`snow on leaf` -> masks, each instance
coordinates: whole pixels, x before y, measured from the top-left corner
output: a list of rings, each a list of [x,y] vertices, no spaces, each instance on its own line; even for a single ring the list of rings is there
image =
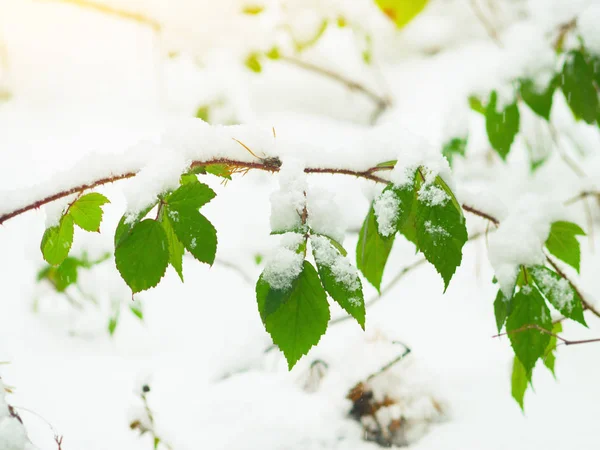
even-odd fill
[[[280,188],[271,195],[271,227],[274,232],[283,232],[295,230],[302,226],[301,218],[302,212],[306,204],[305,194],[307,190],[306,175],[304,172],[304,166],[299,160],[292,158],[285,160],[278,175]]]
[[[328,238],[321,236],[311,236],[311,243],[315,260],[322,284],[331,297],[345,310],[356,319],[363,329],[365,320],[365,308],[361,282],[356,269],[331,243]]]
[[[358,268],[366,278],[379,292],[384,269],[390,252],[393,245],[395,234],[388,237],[380,235],[378,231],[378,226],[375,215],[374,208],[371,207],[365,219],[359,234],[356,253],[356,260]]]
[[[568,281],[555,272],[548,268],[543,266],[536,266],[528,268],[528,272],[543,295],[552,305],[566,317],[570,318],[586,326],[581,299],[575,290]]]
[[[373,207],[377,222],[379,234],[385,237],[388,237],[396,232],[397,228],[397,223],[399,212],[399,203],[400,201],[393,189],[385,189],[380,196],[376,198],[373,204]]]
[[[299,247],[304,244],[304,236],[297,233],[287,233],[282,235],[281,240],[281,246],[269,256],[265,264],[265,268],[261,277],[273,290],[285,290],[289,289],[302,270],[303,253],[299,251]]]
[[[269,301],[273,302],[272,287],[261,277],[256,285],[257,302],[266,331],[270,334],[274,342],[284,354],[290,370],[302,356],[307,354],[311,347],[317,344],[325,332],[330,318],[329,307],[326,293],[321,284],[317,272],[309,262],[304,261],[301,272],[294,281],[291,287],[283,291],[279,291],[275,297],[278,304],[276,308],[269,307]]]

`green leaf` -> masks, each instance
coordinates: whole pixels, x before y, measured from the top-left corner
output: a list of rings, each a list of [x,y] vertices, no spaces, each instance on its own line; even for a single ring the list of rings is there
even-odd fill
[[[381,236],[378,231],[378,227],[375,216],[373,207],[371,207],[362,226],[359,236],[356,252],[356,259],[357,267],[363,274],[368,281],[380,292],[380,287],[384,269],[394,241],[394,234],[388,237]]]
[[[396,24],[397,28],[402,28],[411,21],[424,9],[429,0],[375,0],[376,3],[386,16]]]
[[[326,293],[321,284],[317,272],[309,262],[304,261],[302,271],[289,289],[272,294],[273,290],[261,275],[257,283],[256,290],[258,306],[266,331],[270,334],[274,342],[284,353],[290,370],[302,356],[308,353],[311,347],[318,343],[321,336],[325,333],[330,316]],[[277,307],[272,307],[275,300]]]
[[[347,312],[356,319],[360,326],[364,329],[365,325],[365,308],[364,299],[361,282],[357,272],[347,259],[342,255],[329,238],[323,237],[312,237],[311,242],[313,249],[313,254],[321,281],[325,289],[334,300]]]
[[[73,241],[74,227],[72,218],[68,213],[60,219],[59,225],[46,229],[41,242],[41,249],[44,259],[50,264],[57,265],[63,262],[68,255]]]
[[[520,81],[520,95],[523,100],[532,110],[535,113],[547,121],[549,121],[554,93],[559,83],[558,77],[554,77],[546,88],[540,92],[536,87],[535,83],[530,79],[525,79]]]
[[[143,210],[139,213],[132,219],[128,218],[127,214],[124,214],[120,220],[115,231],[115,235],[114,240],[115,248],[119,246],[122,241],[131,233],[132,228],[142,220],[150,211],[150,210],[156,206],[156,202]]]
[[[179,240],[173,228],[170,220],[167,215],[163,213],[161,216],[161,223],[164,229],[167,239],[169,251],[169,262],[178,274],[182,282],[184,281],[182,269],[183,255],[185,250],[183,244]]]
[[[130,306],[130,311],[141,321],[143,321],[144,317],[143,312],[141,305],[141,304],[134,304]]]
[[[498,291],[494,304],[495,317],[498,333],[500,333],[508,316],[509,316],[512,308],[512,304],[510,300],[505,297],[501,290]]]
[[[213,199],[216,195],[214,191],[205,184],[198,182],[196,183],[188,183],[181,186],[167,197],[165,201],[170,209],[177,209],[182,207],[186,208],[189,207],[198,209]]]
[[[390,160],[377,164],[376,168],[377,167],[394,168],[397,163],[397,160]]]
[[[199,208],[211,200],[215,195],[214,191],[204,184],[198,182],[183,185],[165,199],[165,214],[168,218],[177,237],[186,249],[198,260],[212,265],[216,254],[217,242],[216,228],[199,212]]]
[[[68,256],[59,266],[47,266],[39,272],[37,277],[38,281],[46,279],[53,285],[57,292],[64,292],[67,288],[69,286],[77,282],[78,274],[77,270],[80,265],[79,260]]]
[[[580,323],[587,327],[583,313],[582,300],[575,290],[568,281],[555,272],[544,266],[533,266],[528,269],[528,271],[542,295],[564,316]]]
[[[205,166],[206,172],[216,176],[230,180],[233,178],[231,177],[232,173],[229,166],[225,164],[213,164]]]
[[[69,214],[72,216],[74,223],[84,230],[92,232],[99,232],[99,228],[102,220],[103,212],[101,206],[110,202],[104,195],[97,193],[89,193],[77,199],[69,208]]]
[[[115,249],[115,259],[116,265],[122,277],[134,293],[148,289],[157,285],[165,273],[169,260],[168,241],[162,225],[154,220],[146,219],[134,225],[130,232]]]
[[[486,129],[489,141],[492,147],[499,155],[505,161],[513,142],[519,130],[520,115],[516,101],[507,106],[501,111],[496,111],[497,103],[497,91],[492,91],[489,102],[487,106],[485,114],[486,118]]]
[[[266,57],[272,60],[277,60],[281,58],[281,54],[279,48],[275,46],[274,46],[267,52],[265,54]]]
[[[455,155],[463,156],[464,158],[467,144],[467,137],[463,138],[454,138],[447,142],[444,146],[442,150],[443,156],[447,158],[450,165],[452,165],[453,159]]]
[[[544,365],[552,372],[553,376],[555,376],[555,367],[556,355],[555,355],[557,343],[557,339],[556,335],[562,332],[562,324],[559,322],[553,324],[552,332],[554,335],[550,337],[550,341],[545,351],[545,354],[543,360]]]
[[[530,381],[530,377],[525,368],[518,358],[514,356],[513,363],[513,367],[511,379],[511,390],[512,396],[517,402],[522,410],[524,410],[524,396]]]
[[[204,121],[205,122],[210,123],[210,106],[208,105],[203,105],[199,107],[198,108],[196,112],[195,117],[200,119]]]
[[[107,328],[110,336],[113,336],[118,324],[118,319],[119,317],[118,312],[117,314],[109,318],[109,320]]]
[[[433,265],[444,280],[444,291],[446,290],[452,277],[462,260],[462,249],[468,238],[464,217],[461,208],[451,191],[443,180],[438,176],[433,183],[422,185],[418,192],[416,206],[416,228],[418,247],[423,253],[426,259]]]
[[[580,268],[580,245],[576,237],[577,235],[585,236],[585,232],[575,223],[563,221],[552,222],[550,233],[545,243],[546,247],[551,254],[573,267],[579,274]]]
[[[260,61],[260,54],[256,52],[249,54],[244,63],[248,69],[249,68],[252,71],[256,73],[260,73],[262,70],[262,65]]]
[[[335,247],[342,256],[347,256],[347,252],[343,246],[337,241],[329,236],[323,234],[317,233],[311,233],[311,235],[320,236],[329,240],[331,244]]]
[[[544,352],[550,340],[550,336],[536,329],[526,328],[531,325],[536,325],[549,331],[552,329],[552,324],[550,312],[537,288],[532,286],[524,286],[519,292],[514,295],[512,300],[513,308],[507,320],[506,327],[510,341],[516,356],[523,365],[528,375],[530,375],[538,359],[544,356]]]
[[[562,72],[561,78],[562,82],[562,89],[568,104],[577,119],[583,119],[586,123],[591,124],[596,122],[598,115],[598,96],[594,83],[594,71],[592,65],[588,63],[584,54],[580,50],[570,51],[567,57]]]
[[[476,96],[472,95],[468,98],[470,108],[474,111],[484,115],[486,114],[486,108],[483,104],[482,100]]]

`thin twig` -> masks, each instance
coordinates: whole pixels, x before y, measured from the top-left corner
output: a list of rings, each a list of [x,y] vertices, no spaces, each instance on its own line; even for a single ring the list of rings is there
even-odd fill
[[[567,154],[561,144],[558,136],[558,132],[555,126],[551,122],[547,122],[551,137],[557,149],[557,151],[560,157],[565,163],[577,176],[581,178],[586,177],[586,175],[582,168],[578,165],[576,161]]]
[[[500,224],[500,221],[494,217],[471,206],[463,204],[462,208],[466,211],[486,219],[492,223],[497,226]]]
[[[280,59],[290,64],[308,71],[316,73],[341,83],[345,85],[348,89],[360,92],[371,99],[377,107],[371,119],[372,123],[389,107],[392,105],[391,99],[386,97],[381,96],[357,81],[350,79],[333,71],[296,58],[288,56],[281,56]]]
[[[46,0],[62,3],[72,4],[82,8],[93,10],[104,14],[117,17],[150,26],[155,32],[160,32],[161,28],[161,24],[154,19],[140,13],[119,9],[102,3],[89,0]]]
[[[397,344],[401,345],[405,348],[404,352],[386,364],[378,370],[370,375],[366,378],[366,382],[370,381],[375,377],[383,373],[388,370],[393,366],[406,357],[411,351],[410,347],[403,343],[399,341],[392,341],[392,344]]]
[[[487,18],[479,6],[476,0],[470,0],[471,7],[475,15],[482,25],[491,39],[498,47],[502,48],[503,45],[494,26]]]
[[[519,333],[528,330],[534,329],[553,337],[561,341],[561,344],[557,345],[565,345],[565,346],[600,342],[600,338],[596,338],[579,340],[571,340],[564,338],[559,335],[552,332],[536,324],[529,324],[521,327],[517,329],[509,331],[492,336],[493,338],[497,338],[506,335]]]

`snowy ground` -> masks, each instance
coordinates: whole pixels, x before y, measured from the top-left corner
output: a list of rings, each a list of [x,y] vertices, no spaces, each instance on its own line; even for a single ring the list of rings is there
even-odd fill
[[[492,339],[495,329],[492,304],[496,292],[483,238],[467,244],[461,265],[446,293],[434,268],[423,266],[413,271],[367,312],[367,332],[350,320],[331,327],[318,346],[289,373],[283,357],[276,350],[264,352],[271,345],[255,306],[254,283],[262,269],[254,262],[255,254],[265,255],[276,240],[269,237],[270,194],[277,186],[275,176],[254,172],[223,185],[210,178],[218,197],[203,209],[220,233],[216,265],[210,269],[189,258],[184,262],[185,285],[171,268],[158,288],[136,295],[144,307],[143,324],[126,309],[131,297],[110,260],[83,275],[82,286],[99,300],[80,311],[34,280],[43,263],[39,245],[46,221],[43,209],[10,220],[0,230],[0,363],[3,382],[17,389],[6,399],[19,410],[33,445],[41,449],[56,449],[52,431],[40,416],[64,436],[63,450],[150,449],[152,441],[129,430],[130,422],[144,412],[138,396],[144,382],[153,388],[148,396],[160,436],[175,449],[375,449],[377,445],[363,441],[360,425],[346,417],[352,403],[344,398],[351,387],[395,357],[402,350],[390,341],[401,341],[412,349],[411,355],[382,378],[381,386],[409,398],[434,397],[446,410],[445,421],[434,424],[411,449],[598,449],[597,418],[600,414],[600,366],[595,345],[559,348],[556,379],[540,368],[534,375],[535,393],[527,392],[525,416],[510,395],[511,349],[506,339]],[[196,108],[217,89],[233,100],[238,120],[275,128],[280,141],[296,139],[335,152],[335,159],[357,158],[346,150],[372,132],[366,126],[371,104],[359,95],[329,81],[282,64],[269,63],[261,76],[222,63],[200,71],[190,58],[162,59],[160,39],[148,28],[51,2],[0,0],[0,36],[9,52],[10,72],[0,72],[0,81],[10,88],[14,99],[0,105],[0,202],[5,191],[33,186],[93,153],[118,154],[143,140],[157,140],[165,129],[193,115]],[[434,146],[469,112],[463,106],[470,91],[485,92],[530,64],[531,55],[543,60],[544,27],[568,18],[595,2],[574,1],[561,8],[558,1],[512,2],[535,12],[521,23],[518,11],[507,13],[502,50],[492,43],[473,16],[460,33],[440,25],[438,39],[412,28],[383,54],[382,74],[397,106],[380,119],[381,133],[393,129],[404,146]],[[470,162],[456,164],[459,193],[484,208],[502,209],[479,190],[486,187],[508,205],[526,191],[570,197],[581,185],[556,157],[531,178],[519,146],[506,167],[487,161],[483,120],[470,112]],[[367,182],[340,177],[312,175],[309,182],[340,201],[349,227],[344,246],[351,251],[375,188]],[[100,189],[110,198],[100,235],[77,233],[73,253],[97,256],[112,248],[112,232],[125,208],[127,181]],[[377,86],[377,77],[357,63],[344,36],[331,35],[314,53],[315,62],[325,61]],[[583,244],[581,287],[594,298],[600,282],[595,274],[600,261],[586,240]],[[383,285],[416,258],[409,244],[397,242],[386,270]],[[579,132],[583,149],[593,153],[600,143],[596,131],[577,128],[566,114],[558,128]],[[429,17],[434,26],[441,10],[450,21],[463,18],[466,2],[443,2]],[[313,360],[324,360],[329,368],[314,392],[304,390]],[[567,324],[564,334],[572,338],[599,337],[599,321],[589,316],[590,330]],[[105,329],[115,302],[121,305],[120,322],[112,339]],[[600,166],[593,154],[583,162],[591,177]],[[435,56],[423,56],[423,52],[442,43],[449,46]],[[468,216],[471,231],[484,229],[486,223]],[[569,210],[575,221],[586,222],[578,206]],[[376,294],[370,286],[365,292],[367,299]],[[334,308],[333,317],[344,315]]]

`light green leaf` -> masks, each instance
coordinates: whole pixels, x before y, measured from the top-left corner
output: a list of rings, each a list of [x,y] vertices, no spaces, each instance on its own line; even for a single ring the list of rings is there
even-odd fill
[[[486,129],[489,141],[492,147],[500,156],[505,161],[513,142],[519,130],[520,115],[516,101],[507,106],[501,111],[496,111],[497,103],[497,91],[492,91],[489,102],[487,106],[485,114],[486,118]]]
[[[110,336],[113,336],[118,324],[119,315],[118,313],[113,316],[109,318],[109,320],[107,328]]]
[[[287,291],[278,291],[273,296],[271,287],[261,276],[257,283],[256,290],[258,306],[266,331],[270,334],[274,342],[284,353],[290,370],[302,356],[308,353],[311,347],[317,344],[321,337],[325,333],[330,316],[326,293],[321,284],[317,273],[313,266],[308,262],[304,260],[302,272]]]
[[[469,105],[472,110],[481,114],[484,115],[486,114],[486,108],[483,104],[482,100],[478,97],[474,95],[470,95],[468,99]]]
[[[591,64],[588,63],[584,54],[580,50],[570,51],[567,57],[561,74],[562,89],[568,104],[577,119],[583,119],[586,123],[591,124],[596,122],[598,115],[598,96],[594,82],[594,70]]]
[[[417,195],[416,210],[416,231],[419,251],[420,249],[428,261],[432,263],[444,281],[444,291],[446,290],[452,277],[462,260],[462,249],[468,238],[464,217],[461,209],[451,191],[443,180],[438,175],[434,183],[421,185]]]
[[[514,295],[512,300],[513,308],[507,320],[506,327],[510,341],[516,356],[523,365],[528,375],[530,375],[538,359],[544,356],[544,352],[550,340],[549,335],[536,329],[526,328],[531,325],[536,325],[549,331],[552,329],[552,324],[550,312],[537,288],[531,285],[527,285]]]
[[[378,227],[373,208],[371,207],[362,226],[357,244],[356,255],[357,268],[361,271],[367,280],[380,292],[380,287],[384,269],[390,252],[393,245],[395,234],[388,237],[381,236],[378,231]]]
[[[169,262],[178,274],[182,282],[184,281],[183,276],[182,267],[183,255],[185,250],[183,244],[179,240],[173,228],[170,220],[167,215],[163,213],[161,216],[161,222],[167,238],[169,251]]]
[[[73,241],[74,227],[72,217],[68,214],[62,216],[59,225],[46,229],[41,242],[41,250],[44,258],[49,264],[56,265],[61,264],[68,255]]]
[[[78,278],[78,268],[80,264],[78,259],[70,257],[66,257],[60,265],[56,266],[47,266],[39,272],[37,277],[38,281],[46,279],[53,285],[57,292],[64,292],[67,288],[69,286],[76,283]]]
[[[130,306],[130,311],[141,321],[143,321],[144,317],[143,312],[141,305],[142,304],[134,304]]]
[[[347,312],[356,319],[360,326],[364,329],[365,325],[365,308],[364,299],[361,282],[357,272],[347,259],[341,254],[328,238],[311,238],[311,242],[313,249],[313,254],[321,281],[325,289],[334,300]]]
[[[260,73],[262,70],[262,65],[260,61],[260,54],[256,52],[249,54],[244,63],[247,68],[256,73]]]
[[[512,396],[517,402],[522,410],[524,410],[524,396],[530,381],[530,374],[528,374],[525,368],[518,358],[514,356],[513,362],[513,366],[511,380],[511,390]]]
[[[134,293],[148,289],[157,285],[165,273],[169,260],[169,253],[167,237],[161,224],[151,219],[146,219],[134,225],[130,232],[115,249],[115,259],[116,265],[122,277]]]
[[[305,40],[301,41],[294,38],[294,42],[296,51],[300,53],[306,50],[315,45],[324,34],[328,26],[328,20],[324,19],[320,24],[316,31],[314,35]]]
[[[397,28],[402,28],[411,21],[424,9],[428,2],[428,0],[375,0],[376,3],[386,16],[396,24]]]
[[[562,322],[558,322],[553,324],[552,332],[554,335],[550,337],[550,341],[545,351],[545,354],[543,360],[544,365],[552,372],[553,376],[555,376],[555,367],[556,355],[555,355],[557,343],[557,339],[556,335],[562,332]]]
[[[551,254],[573,267],[579,274],[580,268],[580,244],[575,236],[585,236],[585,232],[577,225],[571,222],[562,221],[552,222],[550,233],[545,243],[546,247]]]
[[[576,291],[568,281],[555,272],[548,268],[543,266],[534,266],[527,269],[533,279],[536,285],[544,297],[562,314],[566,317],[576,321],[587,327],[583,313],[582,301]]]
[[[205,166],[206,173],[207,173],[230,180],[232,179],[232,174],[231,170],[229,166],[225,164],[213,164]]]
[[[171,209],[179,209],[180,207],[189,208],[194,208],[198,209],[213,199],[216,195],[214,191],[205,184],[198,182],[191,183],[187,183],[181,186],[167,197],[165,201]]]
[[[72,216],[74,223],[84,230],[92,232],[99,232],[99,228],[102,220],[103,212],[101,206],[110,202],[104,195],[93,192],[85,195],[77,199],[69,208],[69,214]]]
[[[203,105],[199,107],[198,108],[196,112],[195,117],[200,119],[204,121],[205,122],[210,123],[210,106],[208,105]]]

